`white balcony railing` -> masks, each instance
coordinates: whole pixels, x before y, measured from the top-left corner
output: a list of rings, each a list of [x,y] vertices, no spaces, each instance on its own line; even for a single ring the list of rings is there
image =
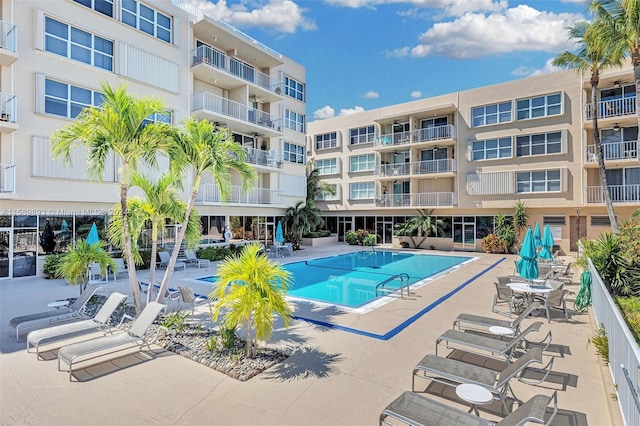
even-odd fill
[[[438,174],[455,172],[455,163],[454,159],[447,159],[429,160],[407,163],[384,164],[376,167],[374,171],[374,175],[379,176],[386,176],[388,177],[414,175]]]
[[[279,191],[266,188],[254,188],[244,193],[241,186],[233,186],[230,198],[223,203],[227,204],[260,205],[279,205],[283,204],[283,194]],[[216,184],[202,184],[199,191],[198,196],[199,201],[203,204],[223,204],[221,193]]]
[[[0,164],[0,193],[15,193],[15,178],[16,166],[12,164]]]
[[[17,123],[17,96],[9,93],[0,92],[0,122],[4,122]]]
[[[409,131],[393,133],[385,135],[376,136],[375,141],[375,146],[379,147],[392,146],[399,146],[414,143],[419,143],[449,139],[455,139],[455,127],[452,125],[444,125],[435,127],[420,129]]]
[[[603,119],[609,118],[622,117],[636,114],[636,96],[631,97],[607,100],[599,101],[594,108],[594,103],[589,103],[585,105],[585,120],[592,120],[596,112],[598,114],[598,118]]]
[[[283,168],[283,155],[278,153],[275,149],[265,150],[252,148],[244,148],[247,153],[245,161],[250,164],[269,167],[281,169]]]
[[[602,145],[604,158],[605,161],[631,159],[638,159],[638,142],[634,140],[632,141],[628,141],[612,143],[607,143]],[[593,163],[597,162],[596,145],[587,145],[586,150],[586,162]]]
[[[630,185],[609,185],[609,190],[610,196],[613,202],[626,203],[640,203],[640,184],[634,184]],[[604,201],[602,186],[587,186],[586,191],[587,203],[603,203]]]
[[[456,205],[456,194],[452,192],[433,192],[429,193],[392,194],[383,194],[376,196],[376,207],[450,207]]]
[[[5,21],[0,21],[0,48],[8,50],[15,53],[17,52],[17,27],[14,25]]]
[[[202,110],[230,117],[251,123],[258,126],[281,131],[281,120],[263,111],[257,110],[251,107],[208,92],[202,92],[192,95],[191,110],[194,111]]]

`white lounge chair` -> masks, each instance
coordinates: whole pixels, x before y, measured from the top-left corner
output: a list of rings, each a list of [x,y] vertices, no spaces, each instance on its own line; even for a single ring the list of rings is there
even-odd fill
[[[170,261],[170,256],[169,252],[165,251],[161,251],[163,252],[158,252],[158,257],[160,258],[160,262],[157,262],[157,267],[167,267]],[[174,268],[174,269],[181,268],[186,271],[186,263],[182,261],[176,261]]]
[[[34,346],[38,360],[40,358],[39,353],[40,344],[45,340],[61,338],[70,334],[91,331],[110,331],[109,326],[109,321],[111,317],[120,304],[126,300],[127,296],[121,293],[113,292],[93,318],[85,320],[63,324],[43,329],[31,331],[27,336],[27,352],[30,352],[30,347]]]
[[[16,332],[16,341],[19,341],[20,331],[26,329],[32,329],[42,328],[64,322],[75,321],[88,318],[84,313],[87,303],[91,298],[102,287],[88,287],[69,307],[47,311],[40,312],[12,318],[9,323],[9,335],[11,335],[11,329],[14,328]]]
[[[114,268],[110,268],[110,270],[113,276],[113,280],[116,281],[118,276],[118,274],[127,274],[127,269],[123,258],[114,258],[115,266]]]
[[[453,324],[453,329],[464,330],[475,330],[488,331],[488,328],[493,327],[505,327],[513,330],[515,334],[519,334],[522,321],[527,318],[533,311],[542,307],[541,303],[533,302],[514,320],[509,320],[472,314],[462,313],[455,318]]]
[[[202,265],[206,265],[207,268],[211,267],[210,266],[210,260],[206,259],[198,258],[194,250],[189,249],[185,251],[186,261],[187,264],[192,264],[197,265],[199,269]]]
[[[72,381],[72,375],[74,363],[88,360],[110,354],[125,349],[121,347],[126,345],[126,349],[131,348],[135,343],[141,350],[144,345],[150,348],[150,346],[154,339],[150,340],[145,339],[148,329],[158,316],[165,306],[156,302],[150,302],[141,313],[131,326],[128,331],[116,334],[109,335],[86,341],[76,343],[62,347],[58,352],[58,371],[63,371],[61,368],[61,363],[68,364],[69,381]]]

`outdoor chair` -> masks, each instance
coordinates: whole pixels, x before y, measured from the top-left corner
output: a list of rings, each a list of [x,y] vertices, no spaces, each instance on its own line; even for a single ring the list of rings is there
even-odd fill
[[[450,349],[455,349],[459,347],[466,351],[470,349],[478,351],[482,353],[489,353],[493,356],[503,356],[508,363],[514,358],[517,348],[525,346],[527,342],[526,337],[530,333],[539,331],[542,325],[542,321],[536,321],[529,326],[513,338],[490,337],[486,335],[470,332],[450,329],[441,335],[436,339],[436,356],[438,352],[438,346],[444,342],[444,346]],[[539,343],[547,341],[544,350],[548,347],[552,339],[551,330]]]
[[[478,385],[488,390],[500,399],[506,412],[510,411],[507,405],[508,392],[516,401],[520,401],[515,395],[510,385],[511,379],[516,378],[520,381],[530,384],[534,383],[523,378],[525,371],[530,364],[537,363],[542,364],[542,348],[536,347],[529,350],[523,355],[500,371],[495,370],[455,359],[441,357],[431,354],[426,355],[416,366],[413,370],[412,381],[412,389],[415,393],[415,378],[420,377],[435,382],[450,386],[466,383]],[[536,384],[542,383],[548,376],[552,369],[554,357],[550,357],[548,364],[542,369],[545,373],[543,378],[535,381]]]
[[[71,344],[60,348],[58,352],[58,371],[63,371],[61,368],[61,363],[67,364],[69,375],[69,381],[72,381],[72,375],[74,363],[85,361],[110,354],[125,349],[131,349],[132,345],[136,345],[140,351],[145,346],[151,349],[150,345],[154,342],[158,335],[159,327],[153,339],[147,339],[146,335],[149,328],[156,319],[165,306],[155,302],[151,302],[144,309],[126,332],[108,335],[94,339]]]
[[[573,275],[572,270],[573,262],[569,262],[568,264],[567,262],[566,268],[557,273],[555,279],[565,282],[568,284],[573,284]]]
[[[210,266],[210,260],[206,259],[198,258],[194,250],[189,249],[185,251],[186,261],[187,264],[190,264],[197,265],[199,269],[202,265],[206,265],[207,268],[211,267]]]
[[[497,303],[506,303],[509,309],[508,314],[511,318],[513,311],[518,312],[523,309],[525,302],[524,298],[522,296],[518,295],[506,284],[495,283],[496,291],[494,295],[492,306],[492,312],[503,314],[507,313],[496,309]]]
[[[504,285],[508,284],[512,282],[522,282],[527,280],[517,275],[508,275],[506,276],[500,276],[496,277],[497,280],[499,284],[503,284]]]
[[[568,319],[568,313],[566,305],[566,297],[569,295],[570,291],[561,287],[551,291],[547,293],[542,296],[536,296],[536,300],[541,302],[542,306],[545,310],[547,319],[550,324],[551,321],[550,308],[560,310],[563,312],[565,319]]]
[[[180,297],[179,302],[179,307],[183,302],[186,306],[186,307],[191,309],[191,316],[193,316],[195,312],[196,307],[200,304],[206,302],[208,303],[209,309],[211,309],[211,301],[207,298],[195,295],[193,289],[186,287],[182,287],[178,286],[178,289]]]
[[[563,287],[565,283],[556,279],[549,279],[545,281],[545,286],[550,288],[555,289],[561,288]]]
[[[527,307],[518,317],[511,321],[511,320],[489,317],[472,314],[460,313],[454,320],[453,325],[453,329],[463,330],[468,329],[481,329],[485,330],[491,327],[503,327],[508,328],[514,331],[514,334],[519,334],[522,321],[526,318],[535,310],[541,308],[542,305],[538,302],[533,302],[527,306]]]
[[[12,318],[9,323],[9,337],[11,334],[11,328],[14,328],[16,332],[16,341],[19,341],[20,331],[24,329],[34,329],[47,327],[59,323],[87,319],[87,317],[84,313],[87,303],[91,298],[101,287],[88,287],[72,304],[65,308],[46,311],[31,314]]]
[[[109,321],[111,317],[120,304],[126,300],[127,296],[117,292],[113,292],[92,319],[63,324],[43,329],[31,331],[27,336],[27,351],[29,354],[31,346],[35,347],[37,359],[40,359],[39,352],[39,346],[45,340],[54,339],[58,339],[66,335],[83,332],[94,331],[98,331],[111,332],[109,326]]]
[[[138,282],[140,293],[146,295],[142,298],[146,301],[146,296],[150,290],[152,299],[155,299],[159,290],[160,284],[156,282],[156,285],[152,286],[146,283],[139,281]],[[169,302],[174,301],[178,301],[178,309],[179,307],[180,292],[172,289],[168,289],[165,293],[166,304],[164,313],[168,313]]]
[[[118,277],[118,274],[127,274],[127,269],[123,258],[114,258],[115,266],[114,268],[110,268],[113,278],[114,281],[116,281]]]
[[[108,269],[103,273],[102,269],[98,263],[90,263],[88,270],[88,279],[87,284],[89,285],[100,284],[104,284],[108,283],[108,273],[109,273]],[[102,288],[105,289],[105,287]]]
[[[164,268],[168,267],[168,265],[170,261],[170,255],[168,251],[161,251],[157,253],[157,254],[160,259],[160,262],[157,262],[156,265],[159,268],[164,267]],[[176,261],[174,268],[174,269],[181,268],[186,271],[186,263],[182,261]]]
[[[386,419],[390,417],[396,419],[405,424],[416,426],[436,425],[441,426],[513,426],[520,425],[530,422],[548,425],[552,422],[557,412],[557,390],[550,396],[537,394],[498,422],[487,420],[473,414],[413,392],[407,391],[389,404],[381,413],[379,417],[379,424],[391,424]],[[553,411],[547,415],[548,406],[553,400]]]

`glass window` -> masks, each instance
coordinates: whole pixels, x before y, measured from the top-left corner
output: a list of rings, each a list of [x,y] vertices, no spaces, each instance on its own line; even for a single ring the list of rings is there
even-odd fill
[[[338,196],[337,184],[326,184],[326,187],[331,189],[333,193],[331,193],[328,191],[323,192],[319,192],[315,197],[315,200],[322,201],[335,201],[339,199]]]
[[[304,85],[300,82],[291,78],[292,77],[285,76],[285,94],[291,97],[300,101],[304,101]]]
[[[95,105],[99,105],[102,101],[102,94],[90,90],[49,79],[45,79],[45,113],[70,118],[75,118],[84,108]]]
[[[532,135],[520,136],[516,137],[516,153],[517,157],[540,155],[555,154],[562,152],[562,136],[561,132],[551,132],[553,133],[536,134]]]
[[[561,93],[552,94],[536,97],[517,100],[517,120],[521,120],[551,116],[560,115],[562,111],[562,98]]]
[[[92,9],[109,17],[113,17],[113,0],[73,0],[76,2]]]
[[[517,193],[553,192],[559,192],[561,188],[560,175],[560,170],[544,170],[542,171],[535,171],[519,172],[516,174],[517,188]]]
[[[503,103],[486,105],[472,108],[472,127],[476,127],[501,123],[510,122],[512,119],[512,102],[505,102]]]
[[[350,145],[360,144],[365,143],[370,143],[374,141],[375,137],[375,129],[373,125],[368,126],[352,129],[350,129],[350,142],[349,140]]]
[[[375,166],[375,158],[374,154],[367,154],[365,155],[352,156],[348,158],[350,163],[349,171],[352,172],[370,171],[374,170]]]
[[[284,142],[283,148],[283,156],[284,160],[290,162],[300,164],[305,164],[305,150],[304,146],[298,145],[288,142]]]
[[[353,200],[362,199],[373,199],[375,196],[375,185],[373,181],[369,182],[365,182],[349,183],[349,198]]]
[[[316,160],[315,167],[320,175],[335,174],[337,173],[337,160],[334,158],[330,159]]]
[[[45,21],[45,50],[49,52],[113,72],[113,42],[90,33],[60,22],[46,16]]]
[[[165,113],[155,113],[151,115],[144,120],[143,125],[143,126],[154,122],[160,122],[168,124],[172,124],[172,114],[169,112]]]
[[[303,133],[305,132],[306,124],[306,119],[304,114],[300,114],[290,110],[286,109],[285,108],[284,126],[290,129]]]
[[[122,0],[121,11],[121,21],[126,24],[159,39],[171,43],[171,30],[172,22],[170,17],[135,0]]]
[[[511,137],[506,138],[492,139],[487,140],[475,141],[472,144],[472,160],[475,161],[495,159],[506,158],[512,158],[512,148]]]
[[[327,149],[333,148],[337,147],[337,132],[333,132],[320,135],[316,135],[315,140],[315,146],[316,150]]]

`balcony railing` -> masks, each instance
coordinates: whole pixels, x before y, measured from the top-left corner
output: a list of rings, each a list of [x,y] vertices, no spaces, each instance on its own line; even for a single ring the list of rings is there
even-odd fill
[[[373,173],[377,176],[401,176],[414,175],[437,174],[448,173],[455,172],[455,163],[454,159],[439,159],[437,160],[428,160],[416,162],[406,163],[384,164],[377,167]]]
[[[13,94],[1,92],[0,95],[0,122],[4,122],[17,123],[17,96],[13,95]]]
[[[636,114],[636,96],[631,97],[615,99],[601,101],[597,103],[595,109],[593,103],[589,103],[585,105],[585,120],[592,120],[596,112],[599,119],[609,118],[622,117]]]
[[[377,196],[375,201],[376,207],[450,207],[456,205],[456,194],[452,192],[433,192],[429,193],[394,194],[382,194]]]
[[[240,186],[232,186],[231,197],[223,203],[230,204],[257,205],[279,205],[283,204],[283,194],[279,191],[266,188],[254,188],[245,193]],[[222,204],[223,202],[218,186],[215,184],[202,184],[198,194],[199,201],[203,204]]]
[[[237,59],[230,57],[223,53],[208,46],[202,45],[192,51],[193,56],[192,65],[205,64],[220,70],[269,91],[280,94],[283,91],[282,82],[266,74],[261,72]]]
[[[6,49],[12,52],[17,53],[17,28],[16,26],[5,21],[0,21],[0,48]]]
[[[15,186],[15,178],[16,166],[12,164],[0,164],[0,193],[14,193],[16,189]]]
[[[430,128],[419,129],[411,131],[401,132],[378,136],[375,139],[375,146],[379,147],[407,145],[413,143],[419,143],[449,139],[455,139],[455,127],[452,125],[444,125]]]
[[[281,131],[281,120],[263,111],[257,110],[251,107],[208,92],[201,92],[192,96],[192,111],[204,110],[210,112],[230,117],[247,122],[262,127],[272,129],[276,131]]]
[[[245,161],[250,164],[269,167],[281,169],[283,168],[283,155],[278,153],[275,149],[265,150],[258,149],[252,148],[244,148],[247,153]]]
[[[609,190],[610,196],[613,202],[626,203],[640,203],[640,184],[633,184],[631,185],[609,185]],[[586,188],[587,192],[587,203],[603,203],[604,201],[602,186],[589,186]]]
[[[610,160],[638,159],[638,142],[634,140],[632,141],[628,141],[612,143],[607,143],[602,145],[604,158],[605,161]],[[597,162],[596,145],[588,145],[586,148],[586,155],[587,153],[586,162]]]

